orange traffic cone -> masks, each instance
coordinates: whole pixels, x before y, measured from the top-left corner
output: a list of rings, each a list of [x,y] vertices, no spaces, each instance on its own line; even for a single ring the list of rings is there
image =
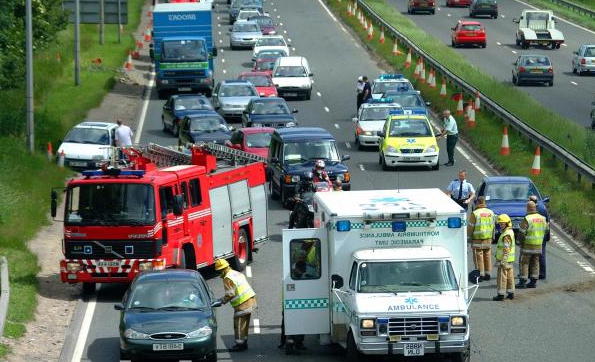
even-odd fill
[[[413,77],[416,79],[418,79],[420,75],[421,69],[421,58],[418,58],[414,72]]]
[[[128,57],[126,63],[125,62],[125,67],[127,70],[131,70],[133,69],[132,56],[132,51],[129,51]]]
[[[381,28],[381,34],[380,32],[379,42],[380,44],[384,44],[385,43],[385,39],[384,30],[385,29]]]
[[[426,73],[425,66],[422,60],[421,64],[420,77],[420,83],[422,84],[426,83]]]
[[[398,43],[397,39],[394,39],[393,43],[392,54],[396,56],[401,54],[401,52],[398,48]]]
[[[411,49],[409,49],[405,62],[404,67],[406,69],[410,68],[412,60],[411,51]]]
[[[373,27],[372,23],[370,23],[368,29],[367,38],[368,40],[372,40],[373,36]]]
[[[475,97],[474,110],[479,112],[481,104],[480,103],[479,91],[476,91],[475,93]]]
[[[462,94],[458,97],[458,101],[456,110],[456,114],[459,115],[463,115],[464,113],[463,99],[463,95]]]
[[[536,176],[540,174],[540,147],[538,146],[537,145],[534,159],[530,173],[531,174]]]
[[[47,144],[47,156],[49,161],[51,161],[53,157],[53,153],[52,144],[53,143],[49,142]]]
[[[436,88],[436,81],[435,72],[432,68],[430,71],[429,81],[428,79],[429,87],[432,88]]]
[[[151,31],[149,27],[146,27],[145,30],[144,37],[144,41],[146,42],[150,42],[152,40]]]
[[[475,110],[472,108],[470,108],[468,116],[468,122],[467,120],[468,128],[471,128],[469,129],[475,128],[476,123],[475,118]]]
[[[62,150],[58,155],[58,160],[57,164],[59,168],[64,168],[65,160],[65,152]]]
[[[503,136],[501,146],[500,155],[509,155],[510,153],[509,143],[508,138],[508,133],[507,128],[505,125],[503,132]]]
[[[152,19],[153,13],[153,6],[150,6],[150,8],[147,14],[148,18]]]
[[[440,97],[444,97],[443,98],[447,96],[446,87],[446,80],[447,79],[443,78],[441,87],[440,92]]]
[[[347,7],[347,12],[348,16],[352,16],[351,5],[352,4],[348,4]]]

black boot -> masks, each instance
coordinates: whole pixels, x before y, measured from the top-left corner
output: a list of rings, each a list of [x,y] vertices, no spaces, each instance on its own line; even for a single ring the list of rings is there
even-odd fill
[[[536,283],[538,279],[534,278],[531,278],[531,280],[526,286],[526,288],[536,288]]]
[[[521,278],[520,277],[519,282],[515,287],[518,289],[525,289],[527,287],[525,283],[527,282],[527,279]]]
[[[285,354],[288,355],[301,355],[301,353],[297,350],[293,347],[295,347],[295,343],[292,341],[287,341],[285,347]]]
[[[508,293],[506,299],[513,300],[514,298],[514,293]]]
[[[486,274],[483,278],[484,281],[488,281],[491,280],[491,276],[490,274]]]
[[[505,298],[504,295],[502,295],[498,294],[497,296],[493,297],[493,300],[496,301],[504,301]]]
[[[247,342],[239,344],[235,343],[231,348],[229,348],[229,352],[241,352],[247,350],[248,348]]]

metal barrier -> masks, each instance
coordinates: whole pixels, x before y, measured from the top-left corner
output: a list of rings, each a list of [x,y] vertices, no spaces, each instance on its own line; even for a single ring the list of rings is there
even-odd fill
[[[595,18],[595,11],[586,8],[568,1],[560,0],[549,0],[553,3],[569,8],[569,9],[579,13],[580,14],[586,15],[590,17],[591,18]]]
[[[544,150],[552,154],[554,158],[559,159],[564,163],[566,169],[571,168],[577,173],[577,179],[580,183],[583,177],[590,182],[593,189],[595,189],[595,169],[563,147],[556,144],[553,140],[542,134],[513,115],[494,101],[484,95],[480,90],[479,95],[482,102],[482,106],[487,109],[500,118],[504,122],[509,124],[521,134],[538,145]],[[417,46],[404,35],[386,21],[362,0],[355,0],[360,11],[365,12],[367,17],[380,26],[404,43],[418,56],[423,58],[425,63],[430,65],[445,77],[449,79],[459,88],[467,94],[474,96],[478,90],[463,80],[443,66]]]
[[[5,323],[7,315],[8,308],[10,295],[9,280],[8,267],[8,262],[4,256],[0,256],[0,281],[1,285],[0,300],[0,336],[3,335]]]

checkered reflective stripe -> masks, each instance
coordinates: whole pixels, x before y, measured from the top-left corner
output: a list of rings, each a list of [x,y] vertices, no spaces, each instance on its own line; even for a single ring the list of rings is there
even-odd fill
[[[359,223],[351,223],[351,229],[364,229],[364,225],[368,225],[366,226],[373,229],[392,228],[392,222],[374,222],[369,224]],[[425,227],[430,227],[430,222],[427,220],[418,220],[414,221],[406,221],[406,228]],[[434,226],[441,227],[448,227],[448,220],[444,219],[445,220],[437,220]],[[464,219],[461,219],[462,226],[466,226],[468,222]],[[332,228],[336,230],[336,225],[332,223]]]
[[[284,305],[285,303],[285,309],[308,309],[329,308],[329,302],[328,298],[319,298],[317,299],[297,299],[285,300]]]

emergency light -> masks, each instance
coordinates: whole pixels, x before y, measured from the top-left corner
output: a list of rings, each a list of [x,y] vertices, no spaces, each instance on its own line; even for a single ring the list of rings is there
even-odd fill
[[[341,220],[336,222],[336,230],[339,232],[345,232],[350,231],[351,227],[351,222],[348,220]]]
[[[455,217],[449,217],[447,220],[448,229],[449,228],[460,228],[462,227],[462,223],[461,218]]]
[[[394,109],[389,112],[390,115],[406,115],[404,114],[411,115],[426,115],[426,111],[422,109],[417,109],[407,110],[407,112],[404,111],[406,110],[400,109]]]
[[[369,104],[379,104],[394,103],[392,98],[379,98],[377,99],[370,99],[366,102]]]
[[[405,79],[403,75],[404,74],[381,74],[378,79],[384,80],[397,79]]]
[[[135,176],[140,178],[145,174],[145,170],[123,170],[116,168],[109,168],[104,171],[102,170],[88,170],[82,171],[82,175],[86,177],[99,176],[109,175],[110,176]]]

